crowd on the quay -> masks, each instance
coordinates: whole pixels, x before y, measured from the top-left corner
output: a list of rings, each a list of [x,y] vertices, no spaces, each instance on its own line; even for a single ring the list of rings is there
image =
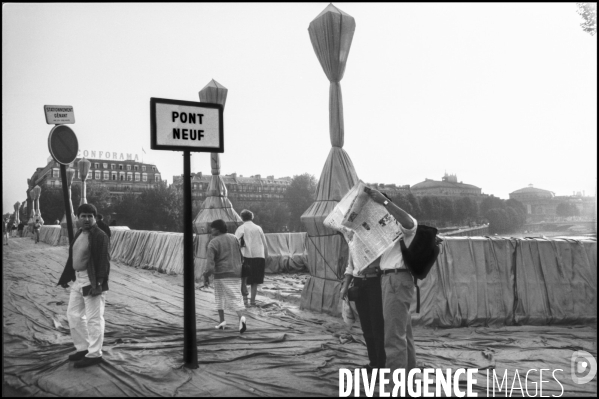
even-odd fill
[[[39,242],[39,232],[43,223],[38,217],[33,221],[33,225],[30,227],[25,223],[21,221],[17,224],[16,220],[11,222],[9,217],[5,217],[3,221],[3,245],[9,245],[9,238],[23,237],[25,232],[25,228],[31,228],[32,233],[33,231],[33,237],[31,237],[35,240],[35,244]]]
[[[399,224],[401,232],[400,239],[366,268],[358,271],[350,255],[341,289],[340,296],[355,302],[365,340],[369,363],[363,366],[369,373],[376,369],[385,368],[393,370],[404,369],[406,374],[416,366],[416,354],[411,322],[410,307],[414,294],[414,280],[404,261],[400,244],[402,240],[409,246],[416,232],[418,224],[414,218],[390,200],[385,194],[373,189],[365,189],[372,200],[386,208]],[[110,271],[110,229],[103,221],[93,204],[82,204],[78,209],[79,228],[69,246],[69,257],[57,285],[67,289],[72,281],[67,312],[67,318],[76,352],[68,356],[76,368],[87,367],[101,362],[105,323],[104,314]],[[215,328],[221,330],[227,329],[224,309],[235,311],[239,319],[237,328],[241,334],[247,331],[246,308],[256,306],[256,296],[258,285],[263,284],[266,261],[269,256],[267,242],[262,228],[253,222],[253,212],[244,209],[240,214],[243,222],[233,234],[229,233],[225,220],[214,220],[210,225],[211,238],[207,245],[206,266],[203,276],[205,287],[213,283],[216,310],[219,316],[219,323]],[[6,243],[12,227],[7,218],[2,225]],[[20,223],[15,229],[22,232],[24,224]]]

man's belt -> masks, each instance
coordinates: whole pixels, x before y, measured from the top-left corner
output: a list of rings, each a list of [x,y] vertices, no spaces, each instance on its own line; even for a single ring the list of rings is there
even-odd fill
[[[383,275],[390,273],[404,272],[408,272],[410,271],[406,268],[395,268],[393,269],[386,269],[381,271]]]
[[[380,277],[380,269],[377,267],[373,268],[371,268],[368,272],[363,275],[361,275],[355,278],[367,279],[365,278],[375,278]]]

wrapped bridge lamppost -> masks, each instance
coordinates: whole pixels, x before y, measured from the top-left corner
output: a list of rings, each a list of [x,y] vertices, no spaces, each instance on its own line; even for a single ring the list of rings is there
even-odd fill
[[[20,222],[19,212],[20,202],[17,201],[14,205],[15,212],[14,221],[14,222],[17,226]]]
[[[68,204],[71,215],[71,218],[73,227],[73,231],[76,231],[78,227],[77,219],[74,213],[71,195],[72,195],[71,186],[72,188],[72,183],[75,172],[75,170],[69,167],[66,171],[67,178],[68,198]],[[61,220],[61,234],[59,244],[62,245],[69,245],[69,240],[67,224],[67,217],[66,212]]]
[[[45,223],[41,215],[41,213],[39,205],[39,199],[41,195],[41,189],[40,187],[36,185],[31,191],[32,194],[32,198],[34,202],[34,207],[32,221],[32,227],[39,222],[41,226]],[[35,235],[33,235],[31,239],[35,239]]]
[[[193,225],[194,233],[198,236],[195,248],[194,261],[194,265],[195,279],[199,281],[202,277],[206,263],[206,255],[205,250],[210,237],[210,223],[215,220],[220,219],[225,220],[229,232],[234,233],[235,229],[244,222],[233,208],[231,203],[227,196],[228,192],[225,184],[220,174],[220,160],[219,153],[210,153],[211,171],[212,175],[206,193],[206,198],[201,205],[198,213],[193,221]],[[228,89],[221,85],[213,79],[199,92],[200,102],[221,104],[224,108],[226,101]]]
[[[354,18],[330,4],[311,22],[308,29],[311,42],[317,57],[330,83],[329,94],[329,133],[332,146],[322,171],[317,187],[316,200],[301,216],[301,220],[307,230],[306,245],[308,252],[308,265],[311,276],[307,280],[302,293],[300,308],[340,315],[341,311],[339,298],[340,280],[343,276],[349,253],[347,244],[342,236],[335,231],[324,226],[323,221],[347,192],[359,181],[349,155],[343,150],[344,136],[343,106],[340,82],[343,76],[356,24]]]
[[[82,183],[81,190],[81,200],[79,205],[87,204],[86,191],[86,182],[90,168],[91,162],[84,157],[79,162],[79,172]],[[69,187],[70,190],[70,184]]]

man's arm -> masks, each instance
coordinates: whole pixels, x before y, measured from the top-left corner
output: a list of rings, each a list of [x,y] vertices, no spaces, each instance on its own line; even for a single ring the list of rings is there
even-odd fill
[[[365,187],[364,190],[370,197],[372,200],[386,207],[389,212],[405,229],[412,229],[414,225],[413,221],[409,214],[392,202],[386,198],[383,194],[376,190]],[[388,201],[388,204],[385,206],[383,202]]]

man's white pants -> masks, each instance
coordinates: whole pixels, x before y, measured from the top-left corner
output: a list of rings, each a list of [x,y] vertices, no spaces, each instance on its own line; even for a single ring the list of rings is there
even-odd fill
[[[76,271],[76,279],[71,288],[69,302],[67,312],[67,316],[72,338],[77,351],[89,350],[85,357],[101,357],[105,325],[104,315],[106,291],[96,296],[89,294],[83,297],[82,288],[91,285],[87,271]]]

